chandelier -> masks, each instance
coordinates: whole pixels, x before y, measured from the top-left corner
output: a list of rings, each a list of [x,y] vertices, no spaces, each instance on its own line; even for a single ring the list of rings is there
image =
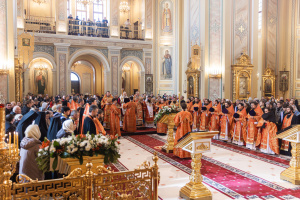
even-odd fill
[[[40,4],[44,4],[48,1],[46,0],[33,0],[33,2],[38,3],[40,6]]]
[[[128,2],[124,1],[122,3],[121,1],[119,8],[121,12],[125,13],[129,11],[130,11],[130,5],[129,7]]]
[[[92,3],[99,3],[103,1],[104,0],[77,0],[77,3],[80,3],[85,5],[85,6]]]

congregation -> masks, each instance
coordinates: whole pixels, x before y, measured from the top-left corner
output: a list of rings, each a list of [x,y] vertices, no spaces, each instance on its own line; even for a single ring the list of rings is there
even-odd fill
[[[24,174],[34,179],[43,179],[43,175],[34,163],[38,150],[45,138],[51,141],[60,138],[65,138],[72,135],[101,134],[108,135],[112,138],[122,137],[121,130],[128,133],[136,133],[137,127],[156,128],[158,134],[167,134],[167,124],[155,122],[155,116],[162,108],[178,108],[178,112],[175,118],[176,133],[174,145],[187,133],[197,131],[220,131],[213,139],[226,141],[253,150],[258,150],[267,154],[276,154],[291,155],[291,145],[285,141],[280,141],[275,138],[277,134],[298,123],[300,114],[297,99],[270,98],[239,100],[233,102],[227,99],[216,99],[212,101],[205,99],[201,100],[197,97],[191,97],[185,100],[183,96],[179,97],[175,95],[149,95],[137,93],[128,97],[125,91],[119,96],[113,96],[109,91],[104,95],[78,95],[48,97],[48,95],[37,95],[27,94],[22,102],[14,102],[6,103],[6,120],[5,129],[7,142],[9,133],[17,132],[20,140],[21,157],[19,169],[19,173]],[[174,148],[174,155],[183,158],[189,158],[190,154],[180,149]]]

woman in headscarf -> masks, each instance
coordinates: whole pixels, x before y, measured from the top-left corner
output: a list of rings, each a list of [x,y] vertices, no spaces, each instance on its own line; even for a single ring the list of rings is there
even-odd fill
[[[59,131],[56,136],[59,140],[59,138],[64,138],[72,135],[73,134],[76,127],[75,126],[73,120],[69,119],[70,120],[66,120],[63,124],[62,127]]]
[[[41,134],[38,125],[31,125],[26,128],[25,132],[25,136],[22,140],[20,144],[20,149],[21,147],[20,154],[21,157],[20,160],[19,174],[21,174],[25,175],[34,180],[38,179],[39,180],[44,180],[44,176],[43,171],[39,170],[36,159],[38,154],[39,148],[41,144],[40,140]]]

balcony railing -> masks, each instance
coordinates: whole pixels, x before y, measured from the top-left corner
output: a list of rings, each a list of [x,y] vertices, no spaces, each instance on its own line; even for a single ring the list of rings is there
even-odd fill
[[[102,37],[109,38],[110,32],[110,27],[105,23],[89,21],[75,20],[69,20],[69,30],[68,34],[70,35],[85,36],[98,37]]]
[[[26,19],[25,20],[25,31],[27,32],[31,32],[48,33],[56,33],[56,26],[55,19],[52,17],[46,17],[34,16],[30,16]]]

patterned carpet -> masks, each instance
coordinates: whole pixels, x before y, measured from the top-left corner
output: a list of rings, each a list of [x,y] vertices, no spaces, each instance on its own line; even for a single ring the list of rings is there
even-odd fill
[[[300,187],[295,186],[287,182],[280,180],[280,172],[284,170],[289,164],[288,158],[268,155],[255,151],[248,150],[242,147],[220,141],[213,140],[212,152],[204,154],[202,161],[202,171],[204,183],[215,190],[213,199],[291,199],[295,200],[300,198]],[[125,139],[134,144],[135,144],[135,148],[140,148],[152,154],[157,150],[159,158],[163,160],[163,164],[168,164],[187,174],[191,173],[191,159],[181,159],[169,154],[163,152],[159,149],[165,142],[166,137],[155,135],[134,135],[132,136],[125,136]],[[177,192],[174,196],[166,194],[166,189],[162,192],[159,191],[159,195],[164,199],[178,199],[179,185],[176,186]],[[170,185],[164,183],[164,174],[161,173],[162,181],[160,187],[169,187]],[[165,178],[168,179],[177,179],[173,175]],[[189,181],[187,179],[181,183],[181,187]],[[126,160],[121,162],[126,166],[128,161]],[[121,153],[121,154],[128,150],[124,147]],[[133,159],[128,156],[128,160]],[[122,139],[121,142],[126,140]]]

